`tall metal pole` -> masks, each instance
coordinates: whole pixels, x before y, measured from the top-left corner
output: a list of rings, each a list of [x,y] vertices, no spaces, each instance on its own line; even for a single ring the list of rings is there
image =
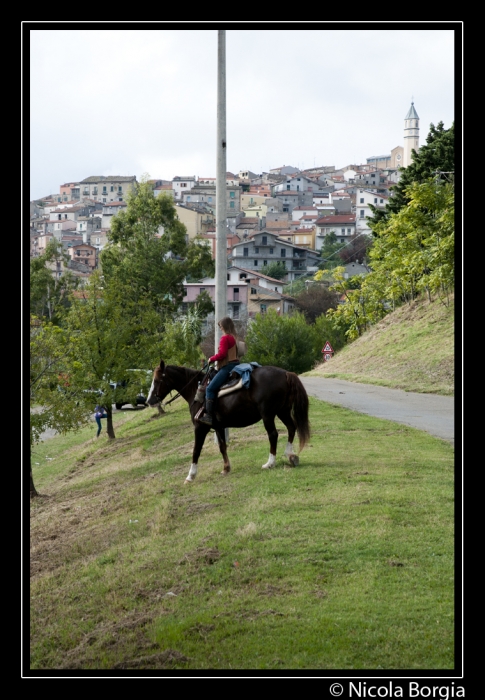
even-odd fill
[[[216,267],[215,290],[215,354],[218,350],[221,332],[217,325],[218,320],[227,315],[227,244],[226,223],[227,215],[226,192],[226,175],[227,171],[226,160],[226,77],[225,54],[225,30],[218,30],[218,79],[217,102],[217,161],[216,184]]]
[[[218,350],[221,333],[217,323],[221,318],[227,315],[227,244],[226,223],[227,215],[226,192],[226,175],[227,171],[226,160],[226,97],[225,30],[218,30],[218,78],[217,101],[217,161],[216,184],[216,267],[215,290],[215,330],[214,337],[216,354]],[[224,435],[227,443],[229,439],[229,430],[227,428]],[[218,442],[216,433],[214,442]]]

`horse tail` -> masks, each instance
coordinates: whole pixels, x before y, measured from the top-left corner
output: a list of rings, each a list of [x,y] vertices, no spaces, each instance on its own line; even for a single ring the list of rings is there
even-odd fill
[[[287,402],[291,410],[292,415],[296,428],[300,445],[300,451],[304,448],[310,437],[309,408],[309,401],[307,393],[300,379],[295,373],[287,371],[286,374],[289,387],[289,394]]]

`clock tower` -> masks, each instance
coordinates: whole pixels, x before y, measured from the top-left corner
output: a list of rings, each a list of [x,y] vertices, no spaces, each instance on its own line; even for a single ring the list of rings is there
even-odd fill
[[[403,158],[402,167],[406,167],[412,163],[412,149],[418,151],[419,145],[419,118],[414,106],[414,102],[411,102],[411,106],[405,117],[404,140]]]

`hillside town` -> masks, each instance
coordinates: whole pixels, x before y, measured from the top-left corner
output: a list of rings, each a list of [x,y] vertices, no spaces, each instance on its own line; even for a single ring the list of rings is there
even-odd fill
[[[226,173],[227,294],[228,312],[234,319],[253,316],[273,308],[283,315],[293,307],[292,299],[283,293],[283,287],[317,271],[326,237],[333,233],[338,243],[346,244],[371,234],[367,219],[372,214],[370,206],[384,209],[392,193],[391,187],[399,181],[400,170],[410,164],[413,150],[419,150],[419,118],[412,102],[404,120],[404,145],[395,147],[386,155],[368,157],[364,164],[349,164],[342,167],[322,166],[301,170],[292,166],[283,165],[259,174],[246,170]],[[137,187],[136,176],[101,176],[91,175],[80,181],[61,183],[58,192],[30,202],[30,258],[41,256],[52,239],[58,241],[69,260],[58,259],[51,264],[52,275],[58,279],[67,271],[84,280],[100,266],[100,253],[108,243],[112,217],[127,208],[127,195]],[[174,176],[172,180],[154,179],[150,181],[155,196],[165,195],[172,198],[179,220],[185,225],[187,238],[209,247],[215,260],[216,242],[216,177]],[[183,311],[205,290],[215,300],[215,279],[208,278],[185,284]],[[345,265],[345,278],[368,272],[365,257]],[[265,270],[274,262],[284,263],[286,274],[282,281],[265,274]]]

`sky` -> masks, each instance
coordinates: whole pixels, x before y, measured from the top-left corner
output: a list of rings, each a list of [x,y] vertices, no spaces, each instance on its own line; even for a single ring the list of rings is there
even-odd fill
[[[455,49],[455,30],[461,33],[460,23],[348,23],[277,24],[185,23],[25,22],[23,27],[24,139],[30,178],[30,200],[59,192],[60,185],[94,176],[120,175],[169,180],[176,176],[217,177],[217,143],[218,29],[225,29],[227,171],[237,174],[246,169],[258,174],[285,165],[301,169],[332,165],[336,168],[363,163],[372,156],[389,154],[394,147],[404,144],[404,119],[412,101],[420,119],[420,145],[424,144],[431,123],[449,128],[461,109],[460,81],[456,81],[456,65],[461,66],[461,48]]]

